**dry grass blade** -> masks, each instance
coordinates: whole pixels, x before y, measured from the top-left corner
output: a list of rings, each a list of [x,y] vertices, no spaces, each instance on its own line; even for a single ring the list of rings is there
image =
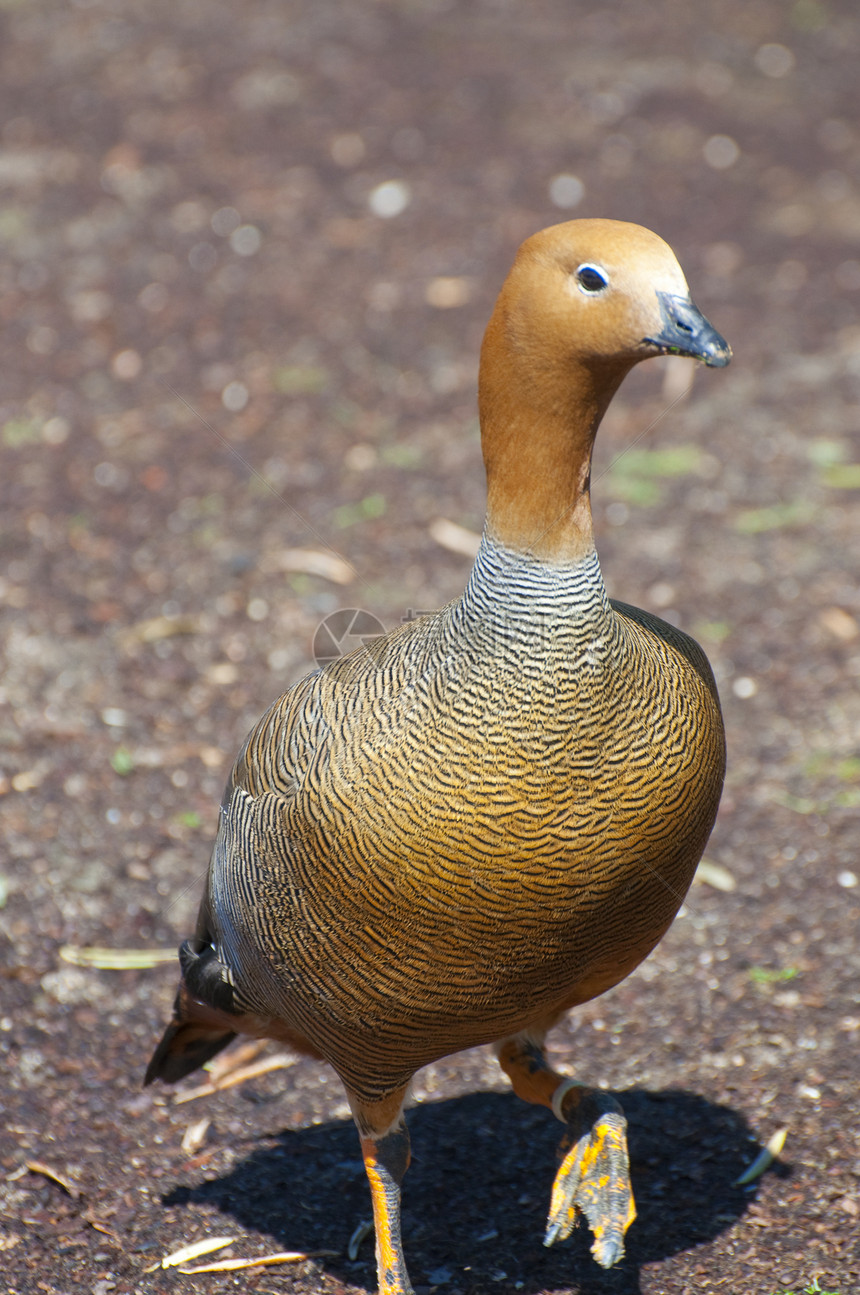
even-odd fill
[[[176,951],[161,949],[112,949],[101,947],[85,947],[65,945],[58,950],[61,959],[76,966],[99,970],[128,970],[149,969],[162,964],[176,961]]]
[[[760,1177],[780,1155],[785,1144],[788,1129],[784,1128],[777,1131],[770,1139],[762,1151],[738,1179],[734,1182],[733,1186],[742,1186],[750,1184]]]
[[[238,1238],[223,1237],[208,1238],[198,1242],[190,1244],[162,1258],[159,1266],[163,1269],[171,1268],[190,1261],[203,1255],[208,1254],[234,1243]]]
[[[734,875],[727,869],[704,858],[699,864],[694,877],[694,881],[707,884],[714,888],[727,893],[734,891],[737,885]]]
[[[328,1250],[306,1252],[282,1252],[254,1258],[220,1260],[210,1265],[198,1266],[191,1268],[180,1268],[179,1271],[186,1275],[219,1272],[237,1271],[257,1267],[272,1266],[285,1263],[300,1262],[317,1257],[336,1257],[339,1252]]]
[[[228,1074],[249,1064],[269,1048],[269,1040],[250,1038],[238,1043],[234,1043],[227,1051],[221,1053],[205,1064],[204,1069],[211,1082],[218,1083]]]
[[[124,651],[139,644],[153,643],[173,636],[195,634],[200,628],[200,617],[188,615],[171,617],[161,615],[139,622],[119,632],[117,638],[120,646]]]
[[[82,1194],[81,1189],[62,1174],[47,1164],[37,1160],[29,1160],[25,1162],[26,1169],[33,1173],[41,1175],[55,1182],[73,1199],[79,1198]]]
[[[346,561],[334,554],[319,550],[287,549],[273,555],[270,564],[285,572],[292,572],[319,576],[337,584],[344,585],[351,583],[355,577],[355,571]]]
[[[199,1098],[209,1096],[278,1069],[288,1068],[296,1063],[296,1058],[286,1054],[279,1054],[261,1060],[255,1063],[231,1072],[221,1079],[211,1082],[175,1096],[174,1104],[183,1104]]]
[[[445,518],[439,518],[430,523],[429,530],[431,538],[443,548],[470,558],[474,558],[480,545],[480,535]]]

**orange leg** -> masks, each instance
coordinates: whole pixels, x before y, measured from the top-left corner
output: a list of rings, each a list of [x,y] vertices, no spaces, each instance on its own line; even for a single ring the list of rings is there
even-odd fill
[[[401,1184],[410,1162],[410,1142],[408,1130],[402,1118],[402,1105],[406,1090],[402,1090],[384,1103],[364,1104],[350,1094],[354,1117],[360,1133],[363,1159],[371,1194],[376,1245],[376,1256],[379,1295],[413,1295],[402,1248],[400,1214],[401,1210]]]
[[[626,1122],[620,1105],[609,1095],[566,1078],[549,1068],[541,1044],[524,1035],[504,1041],[499,1048],[499,1060],[517,1095],[530,1103],[548,1106],[568,1129],[560,1145],[561,1163],[552,1188],[545,1246],[569,1235],[580,1214],[584,1215],[595,1237],[591,1252],[603,1268],[613,1267],[624,1255],[624,1234],[636,1215],[630,1182],[626,1137]]]

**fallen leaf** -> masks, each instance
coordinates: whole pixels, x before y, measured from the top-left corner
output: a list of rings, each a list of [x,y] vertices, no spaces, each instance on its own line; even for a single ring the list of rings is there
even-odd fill
[[[81,1189],[58,1171],[43,1162],[36,1160],[29,1160],[24,1163],[29,1171],[46,1177],[55,1182],[72,1198],[77,1200],[81,1195]]]

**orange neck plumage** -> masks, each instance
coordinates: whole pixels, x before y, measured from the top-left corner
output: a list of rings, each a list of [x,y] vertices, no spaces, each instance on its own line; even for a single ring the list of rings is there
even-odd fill
[[[633,361],[619,360],[587,365],[577,356],[534,355],[516,339],[503,292],[486,332],[481,357],[479,400],[483,450],[488,482],[487,532],[496,542],[547,561],[579,561],[594,549],[589,489],[592,449],[597,428],[610,402]]]

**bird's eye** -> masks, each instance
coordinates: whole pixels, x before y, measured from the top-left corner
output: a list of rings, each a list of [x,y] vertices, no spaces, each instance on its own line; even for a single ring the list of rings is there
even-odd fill
[[[582,264],[575,272],[576,281],[583,291],[589,294],[598,294],[607,287],[608,280],[604,272],[591,264]]]

